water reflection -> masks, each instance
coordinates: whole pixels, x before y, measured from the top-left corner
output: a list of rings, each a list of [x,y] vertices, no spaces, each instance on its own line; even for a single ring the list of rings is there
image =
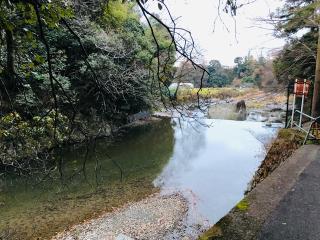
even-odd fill
[[[0,240],[2,234],[9,235],[8,239],[34,239],[41,237],[46,239],[58,231],[62,231],[69,225],[80,221],[93,215],[122,205],[129,201],[137,201],[155,191],[152,182],[159,174],[172,155],[174,142],[173,129],[169,121],[161,121],[153,124],[132,129],[111,145],[104,140],[97,141],[95,148],[82,146],[69,148],[57,153],[56,159],[61,159],[61,177],[57,170],[53,172],[51,176],[39,183],[38,180],[46,176],[31,178],[10,178],[0,179]],[[84,156],[88,149],[87,159],[84,163]],[[120,175],[119,166],[123,174],[122,181]]]
[[[215,222],[229,211],[242,197],[248,183],[264,156],[264,146],[276,134],[276,129],[263,127],[263,123],[220,120],[203,120],[202,123],[183,121],[172,124],[168,121],[163,121],[133,129],[126,133],[111,145],[102,140],[97,141],[94,148],[78,147],[69,148],[57,154],[57,159],[61,159],[61,179],[57,170],[52,178],[48,178],[40,184],[36,184],[38,179],[23,179],[7,178],[2,181],[2,186],[0,190],[0,234],[7,229],[13,229],[18,235],[14,238],[32,239],[36,237],[41,237],[45,238],[63,229],[67,226],[105,210],[110,211],[113,207],[120,206],[129,201],[136,201],[155,191],[153,183],[161,188],[162,193],[181,191],[190,201],[189,221],[190,225],[197,224],[204,226]],[[84,157],[87,150],[87,158],[84,162]]]
[[[155,181],[155,185],[161,187],[163,193],[174,191],[180,191],[190,200],[191,212],[190,210],[189,220],[193,224],[213,224],[226,214],[242,197],[252,176],[264,157],[265,153],[264,143],[270,142],[271,138],[275,135],[277,129],[267,128],[261,123],[257,122],[245,122],[222,120],[205,120],[205,123],[210,124],[214,121],[213,127],[207,128],[198,124],[197,131],[183,123],[181,128],[175,126],[175,143],[173,155],[161,174]]]

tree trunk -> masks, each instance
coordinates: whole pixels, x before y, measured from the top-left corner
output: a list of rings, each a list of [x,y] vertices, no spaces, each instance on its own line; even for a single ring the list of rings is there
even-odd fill
[[[312,116],[315,117],[316,117],[320,116],[320,28],[318,28],[318,36],[317,51],[316,68],[315,77],[313,94],[312,107]]]
[[[15,81],[14,72],[14,44],[13,35],[12,31],[8,30],[5,30],[6,37],[7,57],[5,73],[5,86],[8,92],[15,91],[17,86]]]

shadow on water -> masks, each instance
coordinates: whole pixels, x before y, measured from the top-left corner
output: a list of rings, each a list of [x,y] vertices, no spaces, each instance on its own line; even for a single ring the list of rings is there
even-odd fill
[[[57,154],[56,159],[60,162],[61,176],[57,169],[52,176],[39,184],[35,179],[7,178],[0,180],[0,235],[9,235],[15,239],[46,239],[58,232],[73,224],[107,211],[131,201],[136,201],[156,191],[152,182],[160,173],[172,155],[174,143],[174,131],[169,121],[160,121],[152,124],[131,129],[111,145],[105,140],[99,140],[88,148],[85,146],[68,148]]]

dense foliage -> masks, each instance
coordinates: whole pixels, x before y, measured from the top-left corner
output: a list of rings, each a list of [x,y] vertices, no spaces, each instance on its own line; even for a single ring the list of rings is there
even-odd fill
[[[318,26],[317,27],[318,16],[316,13],[317,1],[291,0],[286,0],[285,5],[275,13],[272,14],[271,22],[275,27],[277,36],[287,38],[287,43],[283,49],[280,52],[274,62],[274,70],[277,77],[280,81],[285,83],[296,78],[309,79],[314,80],[317,50]],[[296,35],[299,31],[300,35]]]
[[[224,67],[222,67],[221,63],[217,60],[211,60],[209,63],[208,67],[209,77],[207,83],[208,86],[215,87],[222,87],[230,84],[232,81],[234,77],[234,75],[232,69]]]
[[[110,127],[126,123],[129,115],[143,110],[150,109],[159,95],[159,88],[154,82],[158,76],[165,87],[169,83],[175,56],[168,32],[161,25],[151,22],[155,26],[152,30],[157,39],[158,49],[149,27],[142,23],[134,2],[117,0],[89,2],[56,0],[52,1],[7,1],[0,1],[0,84],[1,108],[0,131],[1,145],[0,168],[15,165],[14,161],[31,156],[34,160],[45,149],[50,149],[68,140],[79,140],[79,133],[85,138],[90,134],[97,135],[109,131]],[[159,63],[164,65],[161,76],[152,73],[156,72]],[[32,151],[32,155],[22,150],[28,145],[27,151]],[[15,158],[7,158],[13,151]],[[67,121],[60,122],[61,115]],[[103,122],[100,126],[97,122]]]
[[[301,38],[289,40],[282,50],[280,52],[276,58],[273,63],[274,71],[277,78],[280,81],[284,83],[289,83],[287,82],[296,78],[313,80],[315,75],[316,58],[317,46],[317,33],[312,31],[302,36]]]
[[[284,6],[272,15],[271,23],[274,24],[278,36],[287,39],[287,44],[280,52],[274,62],[274,71],[279,80],[285,83],[291,82],[295,79],[306,79],[311,80],[313,84],[312,98],[312,107],[311,114],[315,117],[320,116],[320,36],[319,32],[320,20],[319,9],[320,5],[319,1],[309,0],[286,0]]]

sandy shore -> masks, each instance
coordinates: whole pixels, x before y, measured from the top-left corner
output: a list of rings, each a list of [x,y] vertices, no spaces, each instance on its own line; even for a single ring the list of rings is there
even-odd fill
[[[167,235],[180,228],[182,228],[183,222],[187,212],[187,202],[181,195],[177,194],[165,196],[161,196],[160,194],[155,194],[141,201],[129,204],[110,213],[105,214],[96,219],[93,219],[81,224],[75,226],[70,229],[56,235],[52,240],[102,240],[100,239],[109,240],[145,239],[151,240],[156,240],[167,239]]]

